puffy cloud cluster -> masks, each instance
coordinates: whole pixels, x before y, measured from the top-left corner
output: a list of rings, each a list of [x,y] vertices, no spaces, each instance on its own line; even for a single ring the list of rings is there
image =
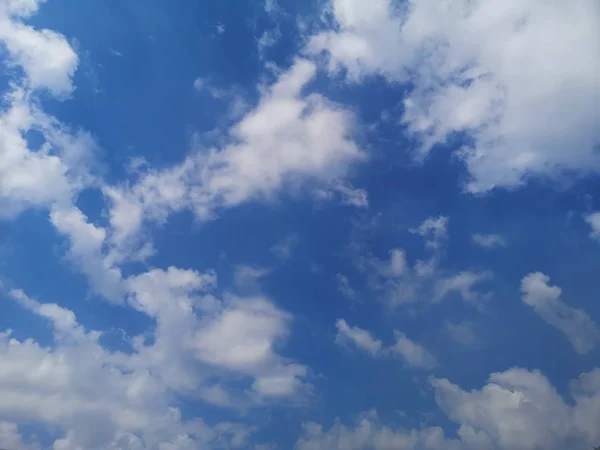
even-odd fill
[[[430,384],[434,391],[437,404],[457,427],[457,439],[449,438],[441,427],[425,426],[419,429],[405,429],[382,424],[373,411],[358,418],[356,425],[347,427],[338,420],[328,431],[316,423],[304,423],[304,432],[296,444],[296,450],[411,450],[415,449],[424,450],[561,450],[567,448],[574,450],[588,450],[598,443],[600,436],[597,424],[600,420],[600,368],[584,374],[570,384],[574,403],[564,399],[540,372],[521,369],[511,369],[504,372],[492,374],[486,384],[479,390],[466,391],[446,379],[430,378]]]
[[[600,5],[594,0],[585,0],[574,2],[523,0],[458,0],[441,2],[434,0],[416,0],[400,3],[389,0],[331,0],[327,11],[333,25],[311,37],[307,49],[308,54],[326,54],[330,73],[336,73],[343,69],[349,81],[357,81],[369,75],[381,75],[391,82],[406,84],[410,89],[403,102],[403,113],[399,121],[421,141],[418,158],[424,157],[435,144],[443,143],[455,133],[466,132],[474,142],[458,152],[472,175],[467,187],[470,192],[482,192],[497,187],[513,187],[522,184],[528,175],[557,176],[567,171],[596,172],[600,169],[595,150],[600,141],[596,120],[600,113],[600,58]]]

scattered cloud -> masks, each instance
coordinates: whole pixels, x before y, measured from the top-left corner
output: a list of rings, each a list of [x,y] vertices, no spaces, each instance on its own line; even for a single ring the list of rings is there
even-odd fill
[[[333,449],[380,450],[410,450],[416,448],[430,450],[470,450],[474,449],[523,450],[534,450],[538,449],[559,450],[566,448],[581,450],[592,448],[600,439],[600,432],[595,425],[600,419],[600,369],[583,374],[571,384],[571,390],[576,402],[572,404],[561,397],[547,379],[539,372],[515,368],[491,375],[481,390],[466,391],[445,379],[430,378],[430,384],[434,391],[437,404],[457,427],[455,439],[447,436],[443,427],[422,425],[419,429],[407,429],[382,423],[374,410],[360,415],[353,426],[346,426],[338,419],[328,431],[317,423],[311,422],[303,424],[303,432],[296,444],[297,450],[329,450]]]
[[[350,344],[374,357],[389,356],[400,356],[410,368],[425,369],[433,369],[437,364],[435,357],[419,344],[409,338],[403,333],[396,330],[394,334],[396,340],[395,344],[388,346],[384,346],[382,341],[374,338],[369,332],[360,328],[349,326],[347,322],[343,319],[338,319],[336,323],[336,327],[338,331],[335,340],[336,344],[344,346]]]
[[[505,239],[501,236],[497,234],[474,234],[472,237],[473,242],[480,247],[488,249],[500,247],[504,247],[507,245]]]
[[[588,315],[585,311],[571,307],[561,300],[562,291],[560,287],[549,285],[550,278],[543,273],[537,272],[529,274],[522,279],[521,288],[524,303],[529,306],[546,322],[564,333],[578,353],[585,354],[594,349],[600,342],[600,328]]]
[[[422,237],[429,255],[426,259],[418,259],[411,267],[406,252],[400,248],[392,249],[388,260],[382,260],[372,255],[362,253],[360,246],[354,247],[355,259],[360,270],[366,273],[370,288],[381,295],[390,308],[418,302],[433,303],[439,302],[454,294],[458,294],[461,299],[480,308],[490,296],[489,292],[479,290],[480,285],[494,277],[490,271],[480,271],[464,270],[458,273],[443,269],[440,265],[443,250],[447,237],[447,229],[449,221],[448,217],[433,217],[427,219],[418,227],[408,230],[412,233]]]
[[[356,300],[357,294],[353,287],[351,286],[350,282],[347,277],[343,275],[338,273],[336,276],[337,289],[346,299],[351,300]]]

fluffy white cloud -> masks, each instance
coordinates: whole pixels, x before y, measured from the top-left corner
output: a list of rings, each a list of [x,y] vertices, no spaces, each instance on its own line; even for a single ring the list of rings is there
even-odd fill
[[[562,301],[561,296],[562,292],[561,288],[549,284],[551,278],[539,272],[529,274],[522,279],[521,286],[524,303],[533,308],[536,313],[546,322],[564,333],[578,353],[584,354],[594,349],[600,342],[600,329],[585,311],[571,307]]]
[[[349,112],[318,94],[303,95],[306,86],[316,75],[316,66],[307,60],[297,59],[289,70],[280,74],[272,86],[264,88],[258,105],[229,130],[230,144],[218,149],[199,149],[177,166],[161,171],[151,171],[143,175],[138,183],[129,188],[118,189],[108,188],[104,191],[112,202],[111,224],[121,239],[136,232],[144,219],[163,222],[171,212],[189,208],[201,219],[211,218],[221,208],[231,207],[254,198],[273,199],[284,185],[293,188],[308,180],[330,183],[344,175],[349,165],[364,158],[364,155],[352,140],[353,117]]]
[[[123,281],[129,292],[128,304],[156,320],[155,330],[147,335],[131,337],[132,353],[109,351],[101,343],[102,332],[86,330],[78,321],[74,313],[56,304],[41,304],[18,289],[8,294],[22,306],[50,323],[54,331],[54,344],[45,348],[33,340],[19,341],[11,338],[11,332],[0,333],[0,419],[15,423],[32,422],[57,429],[65,434],[54,443],[54,449],[149,448],[197,448],[234,447],[245,445],[251,429],[237,425],[218,424],[210,428],[199,419],[183,420],[175,402],[174,392],[221,406],[245,408],[282,398],[301,399],[305,389],[306,367],[279,355],[277,351],[288,335],[291,316],[277,308],[265,298],[228,298],[221,300],[210,294],[216,282],[215,274],[170,268],[165,271],[156,269]],[[234,380],[237,387],[227,385]]]
[[[326,53],[331,73],[344,69],[350,79],[355,81],[372,74],[382,75],[391,82],[407,83],[412,89],[404,100],[403,124],[422,141],[418,157],[424,157],[436,143],[442,143],[455,132],[467,132],[475,141],[459,152],[472,176],[467,189],[472,192],[486,191],[497,186],[510,187],[518,186],[530,175],[558,176],[564,171],[597,171],[600,167],[594,152],[600,137],[595,118],[600,115],[600,87],[596,81],[600,76],[600,7],[595,0],[583,0],[575,2],[520,0],[499,1],[491,0],[458,0],[443,2],[432,0],[409,1],[400,5],[391,0],[376,0],[366,3],[361,0],[330,0],[331,29],[322,31],[310,39],[307,48],[309,54]]]
[[[119,268],[111,264],[110,259],[105,256],[106,234],[105,230],[88,223],[87,217],[78,209],[74,207],[61,209],[54,207],[50,214],[50,220],[57,231],[68,238],[70,245],[69,255],[75,265],[87,276],[94,291],[109,300],[118,303],[123,301],[125,292]]]
[[[384,346],[382,341],[374,338],[371,333],[358,327],[350,326],[343,318],[336,321],[337,334],[335,340],[338,345],[346,345],[351,344],[360,350],[367,352],[373,357],[386,356],[400,356],[406,363],[409,367],[423,369],[430,369],[436,366],[436,359],[422,346],[409,338],[403,333],[396,330],[394,334],[396,340],[395,344],[388,346]]]
[[[413,449],[434,450],[477,450],[484,449],[507,450],[560,450],[567,448],[574,450],[588,450],[598,443],[600,432],[596,425],[600,419],[600,369],[582,375],[571,384],[571,391],[575,399],[575,404],[568,404],[540,372],[521,369],[512,369],[505,372],[492,374],[487,383],[481,390],[466,391],[445,379],[432,378],[431,382],[438,405],[457,426],[457,439],[446,438],[443,428],[426,426],[419,429],[406,430],[382,424],[373,412],[362,415],[354,427],[346,427],[339,420],[328,430],[315,423],[305,423],[303,434],[296,444],[297,450],[371,450],[409,450]]]
[[[596,212],[585,216],[584,218],[587,224],[591,227],[590,238],[595,240],[600,241],[600,212]]]
[[[477,245],[484,248],[489,248],[502,247],[506,246],[506,240],[501,236],[497,234],[474,234],[472,237],[473,242]]]
[[[16,422],[38,423],[65,434],[54,442],[54,450],[97,449],[113,448],[128,449],[156,448],[160,445],[183,438],[194,444],[193,449],[203,448],[213,442],[219,434],[218,428],[209,427],[199,420],[188,422],[182,420],[180,411],[173,405],[169,386],[161,376],[153,372],[148,361],[141,355],[107,351],[100,343],[101,332],[87,330],[78,323],[73,313],[55,304],[41,304],[19,291],[12,291],[11,296],[33,313],[46,318],[54,329],[54,344],[52,348],[44,347],[32,340],[20,341],[10,337],[10,332],[0,334],[0,417]]]
[[[128,280],[131,296],[129,301],[132,306],[156,319],[157,327],[154,344],[149,346],[140,345],[137,350],[151,360],[155,372],[164,374],[170,384],[185,390],[197,389],[203,378],[213,375],[250,378],[255,396],[248,397],[248,392],[237,392],[233,390],[228,393],[212,386],[203,386],[206,400],[217,399],[217,404],[229,403],[228,394],[239,395],[237,403],[260,402],[276,397],[301,397],[306,386],[303,380],[308,368],[280,356],[275,349],[285,341],[289,334],[290,315],[278,309],[266,298],[259,296],[247,298],[227,297],[222,300],[204,292],[216,283],[215,273],[200,274],[194,271],[170,268],[166,271],[156,269]]]
[[[25,135],[29,130],[40,131],[43,136],[46,130],[40,117],[44,116],[32,106],[27,92],[20,88],[16,88],[4,96],[8,107],[0,113],[0,200],[3,206],[2,216],[12,216],[28,206],[48,206],[54,203],[69,204],[77,188],[77,180],[72,178],[69,169],[55,152],[51,153],[52,143],[48,142],[37,151],[33,151],[29,148]]]
[[[382,341],[376,339],[367,331],[357,327],[352,327],[343,319],[338,319],[336,322],[336,327],[338,331],[335,340],[338,345],[346,345],[347,343],[351,343],[359,349],[371,354],[371,356],[377,356],[381,354],[383,347]]]
[[[11,67],[18,66],[22,67],[27,77],[27,87],[34,89],[43,88],[58,96],[63,96],[70,93],[73,88],[71,78],[78,66],[78,57],[66,40],[64,36],[50,30],[37,30],[22,23],[19,19],[30,15],[35,12],[43,1],[29,0],[12,0],[3,2],[0,6],[0,43],[8,50],[9,57],[6,61]]]

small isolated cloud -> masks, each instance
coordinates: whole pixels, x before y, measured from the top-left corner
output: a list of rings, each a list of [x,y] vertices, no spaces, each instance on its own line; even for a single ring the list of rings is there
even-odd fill
[[[447,336],[454,342],[462,346],[469,347],[475,345],[478,341],[473,329],[473,323],[466,321],[455,323],[448,321],[444,322],[444,330]]]
[[[226,29],[226,26],[222,23],[218,23],[216,26],[216,30],[218,34],[222,34],[225,33]]]
[[[355,290],[351,285],[347,277],[343,275],[338,273],[335,278],[336,278],[336,282],[338,291],[348,300],[356,300],[357,294]]]
[[[271,253],[273,253],[278,259],[283,260],[288,260],[292,257],[294,249],[298,246],[300,240],[297,234],[291,233],[284,237],[277,243],[270,248]]]
[[[335,340],[338,345],[343,345],[352,344],[357,348],[368,353],[372,356],[379,356],[382,352],[383,345],[382,341],[374,339],[371,334],[367,331],[357,327],[350,327],[344,319],[338,319],[336,323],[336,327],[338,331]]]
[[[501,236],[497,234],[474,234],[472,237],[473,242],[477,245],[481,247],[489,249],[491,248],[502,247],[506,246],[506,240]]]
[[[578,353],[585,354],[596,348],[600,341],[600,328],[588,315],[585,311],[571,307],[561,299],[562,292],[561,288],[549,284],[550,278],[543,273],[537,272],[529,274],[522,279],[521,288],[524,303],[532,308],[545,322],[563,332]]]
[[[600,212],[596,212],[587,215],[583,218],[590,227],[591,227],[590,238],[600,242]]]
[[[271,269],[247,265],[239,265],[235,267],[234,274],[234,283],[237,289],[244,292],[255,291],[259,291],[260,289],[261,280],[271,272]]]
[[[411,232],[419,235],[426,240],[426,245],[430,248],[435,249],[439,248],[442,243],[447,237],[447,233],[448,217],[440,216],[439,217],[426,219],[419,227],[410,229]]]
[[[336,327],[338,331],[335,341],[338,345],[346,345],[351,344],[358,349],[363,351],[369,354],[373,357],[390,356],[400,356],[409,367],[419,369],[431,369],[437,365],[435,357],[419,344],[409,338],[403,333],[396,330],[394,334],[396,340],[395,344],[388,346],[384,346],[382,341],[374,338],[368,331],[357,327],[351,327],[344,319],[338,319],[336,323]]]

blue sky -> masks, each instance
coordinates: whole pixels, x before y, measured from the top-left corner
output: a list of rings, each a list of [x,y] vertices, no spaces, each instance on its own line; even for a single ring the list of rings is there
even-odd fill
[[[600,269],[599,145],[600,89],[600,10],[596,1],[393,0],[262,0],[239,2],[148,1],[0,0],[0,87],[0,405],[0,447],[9,449],[98,450],[294,449],[299,450],[584,450],[600,444],[600,309],[595,278]]]

